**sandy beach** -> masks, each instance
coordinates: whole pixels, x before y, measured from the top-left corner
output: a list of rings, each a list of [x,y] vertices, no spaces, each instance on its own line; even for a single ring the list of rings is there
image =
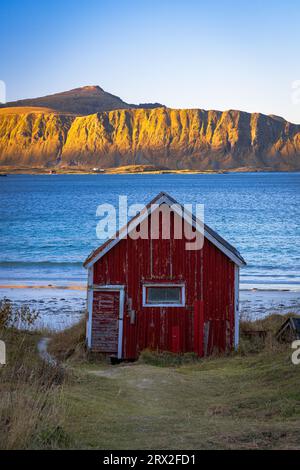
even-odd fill
[[[0,299],[7,298],[17,305],[28,305],[40,312],[40,318],[36,324],[36,328],[47,328],[55,330],[61,330],[77,322],[81,318],[85,311],[86,305],[86,286],[80,283],[72,285],[0,285]],[[300,291],[294,290],[276,290],[240,289],[240,312],[241,316],[255,320],[274,313],[284,314],[290,312],[300,314]]]
[[[38,286],[28,285],[27,286],[21,285],[0,285],[0,299],[7,298],[13,302],[16,306],[27,305],[40,312],[40,316],[35,325],[36,328],[46,328],[52,330],[61,330],[79,321],[85,311],[86,299],[86,291],[85,286],[81,285],[67,286],[50,286],[42,285]]]

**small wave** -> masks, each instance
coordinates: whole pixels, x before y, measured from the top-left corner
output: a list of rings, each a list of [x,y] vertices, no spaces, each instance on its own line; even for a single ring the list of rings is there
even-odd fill
[[[70,267],[82,267],[83,262],[73,262],[65,261],[61,262],[51,261],[36,261],[38,262],[30,261],[4,261],[0,262],[0,267],[11,267],[15,268],[20,267]]]

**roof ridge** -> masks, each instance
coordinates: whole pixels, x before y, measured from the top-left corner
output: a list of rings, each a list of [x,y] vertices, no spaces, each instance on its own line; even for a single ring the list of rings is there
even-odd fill
[[[204,237],[207,238],[225,254],[229,257],[228,250],[233,256],[232,261],[239,265],[246,265],[246,262],[237,249],[234,247],[221,236],[207,225],[203,223],[204,229]],[[101,245],[90,253],[82,265],[87,268],[90,264],[94,264],[100,257],[105,248],[107,248],[110,243],[112,244],[111,248],[123,238],[119,238],[123,231],[136,219],[141,216],[141,211],[131,218],[125,225],[115,232],[114,236],[107,240]],[[156,195],[145,207],[148,216],[150,215],[149,210],[151,206],[161,199],[164,198],[168,199],[172,204],[176,204],[183,208],[185,207],[177,201],[165,191],[162,191]],[[198,224],[198,220],[195,214],[191,213],[192,220]],[[205,230],[209,234],[210,238],[205,234]],[[165,199],[162,203],[166,203]],[[109,249],[105,251],[105,253],[110,250]],[[239,261],[237,262],[234,258],[235,258]],[[223,246],[224,250],[221,250]]]

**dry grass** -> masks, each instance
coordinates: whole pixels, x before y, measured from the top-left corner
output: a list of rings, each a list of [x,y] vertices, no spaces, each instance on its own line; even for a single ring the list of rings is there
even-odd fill
[[[239,352],[242,356],[262,352],[272,354],[278,352],[278,353],[286,351],[290,346],[290,345],[279,343],[276,338],[276,333],[280,327],[288,318],[298,316],[292,313],[289,313],[285,315],[273,314],[259,320],[253,321],[247,318],[242,318],[240,324],[240,333]],[[246,332],[250,332],[261,331],[266,332],[266,337],[248,337]]]
[[[144,349],[141,353],[139,357],[139,362],[142,363],[162,367],[178,367],[185,364],[192,364],[199,361],[199,357],[194,353],[176,354],[171,352],[165,351],[155,351],[148,349]]]
[[[39,336],[34,333],[19,331],[11,328],[0,330],[0,338],[5,341],[7,352],[7,364],[0,367],[0,449],[25,449],[32,448],[41,449],[64,448],[70,445],[68,434],[64,432],[65,406],[62,393],[64,384],[66,380],[65,372],[62,368],[53,366],[41,361],[36,352],[36,346]]]
[[[292,317],[296,317],[298,316],[292,313],[289,313],[284,315],[278,314],[272,314],[264,318],[255,321],[251,321],[251,319],[246,317],[241,317],[240,327],[240,331],[242,335],[245,330],[266,330],[274,335],[280,327],[288,318]]]
[[[180,365],[159,367],[140,362],[110,366],[99,363],[90,365],[84,364],[78,365],[78,380],[65,388],[66,399],[70,405],[70,415],[66,423],[66,429],[77,437],[77,448],[103,449],[299,449],[300,436],[299,379],[299,368],[291,363],[290,352],[272,354],[262,352],[242,357],[237,354],[226,357],[210,358]]]
[[[54,334],[49,345],[49,352],[58,359],[62,361],[65,361],[69,359],[77,361],[86,360],[87,356],[85,345],[86,333],[86,318],[83,318],[81,321],[69,328],[58,333]]]
[[[237,352],[225,357],[196,358],[193,354],[179,356],[169,353],[155,353],[145,350],[137,363],[112,366],[100,361],[89,362],[85,354],[85,320],[64,332],[54,335],[50,347],[50,353],[67,361],[72,370],[72,380],[66,379],[62,370],[43,364],[36,355],[36,335],[32,333],[22,333],[10,330],[5,333],[9,351],[13,351],[8,367],[0,370],[0,448],[65,448],[69,447],[95,449],[276,449],[299,449],[300,435],[300,423],[299,368],[291,363],[291,352],[287,347],[275,344],[271,332],[275,332],[286,317],[274,315],[267,319],[251,324],[241,324],[241,344],[246,340],[243,336],[243,330],[268,328],[270,334],[263,343],[256,345],[257,339],[251,339]]]
[[[261,320],[253,321],[243,317],[240,323],[240,337],[239,350],[231,354],[245,356],[250,354],[262,352],[267,353],[282,352],[286,351],[289,346],[278,342],[275,337],[275,334],[284,321],[288,318],[295,315],[291,313],[285,315],[273,314]],[[95,362],[92,360],[97,358],[103,362],[103,358],[99,354],[95,356],[88,353],[86,349],[86,318],[83,318],[81,321],[71,327],[53,335],[49,347],[49,352],[55,357],[61,361],[66,361],[73,362],[74,364],[82,362]],[[166,351],[154,351],[147,349],[140,354],[139,361],[141,363],[164,367],[177,367],[186,364],[192,364],[201,361],[194,353],[176,354]],[[262,330],[267,332],[266,337],[262,338],[253,336],[249,338],[245,333],[251,331],[257,331]],[[216,358],[223,355],[217,352],[210,357]]]

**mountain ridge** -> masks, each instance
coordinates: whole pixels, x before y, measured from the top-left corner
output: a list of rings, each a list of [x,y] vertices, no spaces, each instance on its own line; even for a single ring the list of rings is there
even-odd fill
[[[162,107],[163,105],[156,103],[146,103],[137,105],[127,103],[117,96],[103,90],[104,89],[97,85],[88,85],[65,91],[47,95],[42,97],[23,99],[6,103],[0,106],[0,108],[18,107],[38,107],[49,108],[51,111],[72,113],[78,115],[84,115],[93,114],[97,112],[114,110],[115,109],[127,109],[144,107],[151,108]]]
[[[70,111],[69,103],[62,105],[64,111],[42,106],[43,102],[35,101],[40,107],[36,107],[27,101],[28,108],[9,105],[0,109],[0,165],[14,167],[23,166],[54,167],[58,166],[90,168],[95,166],[103,168],[117,167],[127,165],[150,165],[177,170],[183,169],[204,170],[233,170],[239,168],[270,169],[276,171],[289,171],[300,170],[300,125],[290,123],[279,116],[269,116],[258,113],[248,113],[237,110],[221,111],[194,109],[174,109],[161,106],[149,108],[138,106],[101,111],[84,115]],[[58,94],[59,98],[78,95],[99,96],[105,93],[105,101],[108,94],[99,87],[85,87]]]

